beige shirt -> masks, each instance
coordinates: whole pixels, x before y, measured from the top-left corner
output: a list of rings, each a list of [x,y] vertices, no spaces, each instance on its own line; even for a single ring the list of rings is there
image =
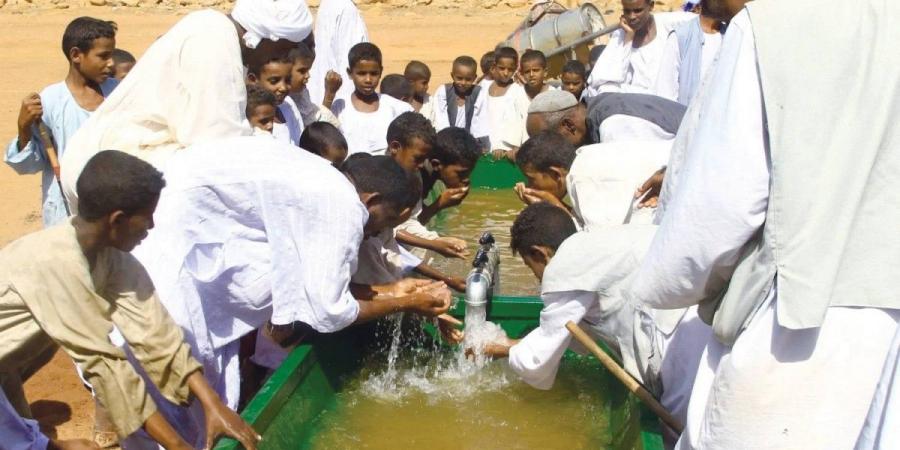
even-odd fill
[[[138,430],[157,407],[148,395],[143,381],[127,359],[123,350],[110,342],[108,336],[114,325],[119,329],[150,379],[156,383],[164,396],[175,403],[185,403],[190,395],[185,379],[201,367],[190,355],[190,347],[184,343],[183,336],[157,298],[151,281],[143,267],[130,254],[108,248],[98,254],[94,269],[90,269],[77,241],[74,226],[69,221],[26,236],[10,244],[0,252],[0,373],[20,373],[49,348],[58,345],[78,364],[102,404],[106,407],[121,437]]]

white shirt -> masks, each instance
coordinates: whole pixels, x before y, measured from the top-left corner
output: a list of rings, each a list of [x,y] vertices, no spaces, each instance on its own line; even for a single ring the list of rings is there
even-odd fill
[[[489,87],[485,94],[487,98],[487,105],[489,121],[489,133],[491,149],[509,150],[513,147],[519,147],[528,138],[525,125],[530,101],[523,87],[517,83],[511,83],[502,96],[494,97],[489,94]]]
[[[587,91],[589,96],[594,96],[602,92],[627,92],[655,94],[656,82],[667,38],[670,32],[681,23],[696,17],[693,13],[671,12],[653,14],[656,26],[656,37],[639,48],[634,48],[631,42],[626,43],[624,30],[617,30],[611,34],[608,44],[593,67],[587,81]]]
[[[678,102],[679,88],[679,78],[681,55],[678,38],[675,32],[670,32],[665,45],[665,49],[660,63],[660,67],[655,89],[655,94]],[[691,41],[696,46],[689,50],[701,52],[701,64],[699,80],[702,81],[715,60],[721,47],[722,41],[722,33],[717,32],[713,33],[704,33],[705,42]]]
[[[635,188],[642,183],[655,171],[662,167],[668,159],[672,141],[634,141],[629,142],[603,143],[590,145],[579,148],[575,159],[566,178],[567,189],[576,214],[582,222],[585,230],[610,225],[627,223],[650,224],[654,218],[650,209],[638,209],[633,197]]]
[[[358,304],[349,291],[350,275],[355,272],[357,254],[368,214],[351,183],[324,159],[266,137],[240,137],[193,146],[174,156],[154,218],[156,226],[134,253],[149,272],[161,299],[177,323],[196,338],[199,355],[209,355],[269,321],[277,325],[301,321],[321,332],[333,332],[352,324],[358,313]]]
[[[622,141],[672,140],[675,135],[666,131],[658,125],[642,118],[623,114],[615,114],[610,116],[600,124],[600,142],[606,143]]]
[[[245,122],[246,91],[243,65],[237,32],[233,22],[224,14],[209,9],[188,14],[150,46],[126,78],[92,115],[72,138],[61,160],[63,188],[74,212],[77,208],[76,181],[87,161],[100,150],[115,149],[135,155],[162,169],[168,157],[177,150],[192,145],[218,139],[252,134]]]
[[[316,58],[310,70],[310,79],[307,87],[310,93],[310,97],[314,104],[321,104],[325,95],[324,79],[329,70],[336,71],[343,79],[343,84],[336,94],[336,98],[349,98],[355,88],[347,72],[349,50],[356,44],[369,41],[366,25],[362,16],[352,0],[322,0],[317,13],[314,36]]]
[[[360,112],[352,104],[350,98],[335,100],[332,106],[332,110],[341,124],[343,133],[347,141],[350,154],[365,152],[375,155],[384,155],[387,147],[387,139],[386,135],[389,124],[398,116],[404,112],[414,111],[412,106],[387,95],[379,95],[379,108],[373,112]]]
[[[460,128],[465,128],[466,117],[465,106],[458,107],[454,124],[449,124],[448,108],[448,104],[445,85],[441,85],[431,97],[430,107],[431,119],[436,131],[452,126]],[[479,92],[474,104],[473,114],[469,131],[474,137],[483,137],[489,135],[490,125],[490,118],[488,114],[487,99],[487,92],[483,87]]]
[[[295,102],[290,96],[286,96],[284,100],[278,107],[279,112],[281,113],[284,119],[284,123],[280,123],[274,122],[273,127],[272,134],[276,140],[296,146],[299,146],[299,140],[304,128],[301,114]]]

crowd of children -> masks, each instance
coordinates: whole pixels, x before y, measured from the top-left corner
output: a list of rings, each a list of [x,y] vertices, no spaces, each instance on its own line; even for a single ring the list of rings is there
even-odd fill
[[[313,41],[311,16],[303,0],[238,0],[230,16],[212,11],[192,12],[138,59],[116,47],[116,24],[87,16],[73,20],[63,32],[62,49],[70,67],[64,80],[22,100],[17,134],[6,150],[5,161],[19,173],[42,173],[42,211],[45,230],[21,238],[0,251],[0,434],[36,448],[94,448],[90,442],[50,440],[35,429],[21,385],[60,348],[70,355],[97,401],[97,437],[113,433],[125,448],[198,448],[227,434],[253,450],[260,438],[234,411],[253,384],[246,367],[277,368],[293,345],[316,333],[328,333],[401,311],[437,318],[444,338],[456,344],[462,340],[459,321],[447,315],[452,290],[465,291],[465,280],[427,264],[428,251],[449,259],[469,256],[466,240],[433,232],[427,225],[439,211],[459,206],[469,193],[471,173],[483,155],[513,160],[526,179],[514,189],[525,206],[511,227],[512,249],[541,281],[542,310],[539,328],[520,339],[502,339],[487,346],[488,355],[509,358],[509,366],[532,386],[548,390],[571,340],[564,323],[580,323],[619,357],[626,369],[689,427],[678,445],[691,449],[716,438],[705,427],[717,405],[705,404],[711,388],[726,392],[729,373],[717,373],[723,332],[701,307],[722,276],[721,260],[733,271],[745,239],[715,258],[706,252],[689,260],[690,274],[666,272],[652,262],[672,258],[672,230],[702,214],[690,208],[725,207],[725,200],[706,203],[692,198],[724,186],[700,183],[701,152],[714,147],[696,143],[725,136],[711,126],[707,109],[724,114],[706,96],[739,96],[744,90],[708,87],[718,53],[741,45],[736,37],[729,48],[720,35],[738,10],[710,2],[701,14],[653,14],[650,0],[622,0],[621,27],[590,66],[576,59],[564,63],[557,82],[548,80],[548,59],[541,51],[500,46],[480,56],[459,55],[448,68],[451,82],[430,89],[431,67],[411,60],[401,74],[384,74],[382,49],[370,42],[359,12],[350,0],[323,1]],[[890,313],[870,315],[874,342],[892,339],[897,305],[862,303],[848,305]],[[742,237],[762,235],[761,205],[751,204],[722,227],[756,226]],[[168,83],[154,97],[137,86],[167,70]],[[638,299],[647,273],[663,273],[649,283],[672,283]],[[718,162],[740,172],[750,150]],[[711,268],[693,291],[685,287],[705,260]],[[224,68],[210,67],[204,48],[217,50]],[[659,291],[697,301],[653,301]],[[760,103],[758,79],[754,92],[733,102]],[[774,287],[766,301],[759,309],[774,314]],[[763,113],[741,124],[763,129]],[[855,392],[871,397],[875,383],[870,380]],[[762,150],[747,172],[766,166]],[[735,20],[738,31],[749,26],[746,13]],[[740,181],[769,180],[740,173]],[[759,131],[739,144],[769,136]],[[723,65],[741,61],[733,52]],[[881,346],[866,355],[877,361]],[[667,429],[673,445],[679,434]]]

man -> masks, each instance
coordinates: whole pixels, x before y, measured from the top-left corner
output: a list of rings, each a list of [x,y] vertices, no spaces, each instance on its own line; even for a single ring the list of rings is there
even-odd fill
[[[106,149],[115,149],[136,155],[161,169],[172,153],[184,147],[223,137],[249,135],[252,131],[244,122],[246,97],[244,66],[257,66],[287,52],[310,35],[312,20],[304,0],[237,0],[230,16],[211,10],[196,11],[181,19],[175,26],[153,43],[126,78],[74,136],[61,160],[63,189],[73,211],[77,209],[77,195],[74,185],[86,161],[97,152]]]
[[[356,270],[358,249],[364,236],[374,236],[387,227],[397,225],[403,209],[412,207],[417,199],[415,179],[387,156],[360,158],[346,162],[341,174],[326,159],[261,136],[231,138],[190,147],[174,155],[166,174],[168,185],[161,195],[155,218],[156,228],[134,253],[147,268],[168,311],[185,332],[195,357],[204,365],[204,374],[230,407],[237,408],[241,381],[238,369],[239,338],[262,327],[275,342],[313,330],[326,334],[400,310],[429,315],[441,314],[449,308],[450,293],[442,283],[420,285],[407,281],[385,286],[363,287],[351,294],[350,277]]]
[[[556,90],[540,93],[532,102],[529,108],[526,126],[529,136],[533,136],[546,129],[554,130],[566,137],[575,146],[621,141],[650,140],[669,140],[674,138],[685,112],[685,107],[676,102],[652,95],[627,93],[604,93],[587,100],[587,104],[581,103],[569,92]]]
[[[623,13],[620,19],[621,29],[612,33],[606,47],[593,67],[588,80],[588,96],[593,96],[603,92],[630,92],[655,94],[657,77],[667,38],[670,32],[681,23],[694,17],[692,13],[679,12],[652,14],[654,4],[653,0],[622,0]]]
[[[354,84],[347,73],[349,50],[356,44],[369,41],[366,24],[360,12],[352,0],[322,0],[317,13],[315,28],[315,49],[316,57],[310,72],[310,81],[307,86],[312,104],[322,105],[325,97],[325,84],[326,76],[334,77],[341,81],[340,87],[334,98],[348,98],[354,89]]]
[[[712,324],[716,339],[707,343],[690,403],[686,430],[679,443],[680,448],[851,448],[858,437],[900,317],[900,299],[892,286],[900,269],[900,243],[894,229],[900,218],[900,195],[891,187],[900,164],[900,130],[893,122],[900,98],[883,93],[897,91],[900,77],[900,54],[890,49],[900,38],[900,29],[887,25],[900,19],[900,4],[871,1],[860,5],[861,14],[849,21],[828,16],[826,12],[841,5],[837,0],[780,2],[762,0],[752,3],[731,22],[699,115],[721,120],[700,122],[686,152],[680,184],[632,287],[633,299],[655,308],[679,308],[699,303],[701,316]],[[811,27],[797,35],[794,16],[805,14]],[[846,126],[848,120],[862,115],[869,119],[865,128]],[[820,48],[828,48],[832,58],[822,60]],[[791,36],[791,46],[783,46],[785,36]],[[842,76],[852,66],[854,76]],[[859,53],[860,42],[869,51]]]
[[[723,23],[703,10],[700,5],[700,14],[695,18],[676,27],[668,36],[665,47],[655,88],[656,94],[687,106],[693,98],[702,80],[715,60],[721,45],[724,28]]]

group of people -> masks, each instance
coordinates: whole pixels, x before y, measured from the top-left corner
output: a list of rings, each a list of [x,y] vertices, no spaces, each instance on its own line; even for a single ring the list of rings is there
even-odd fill
[[[579,323],[617,355],[625,368],[686,426],[683,431],[666,429],[667,445],[679,448],[894,448],[899,438],[893,384],[898,368],[900,300],[887,283],[900,269],[900,244],[891,227],[900,214],[900,201],[889,180],[900,166],[900,129],[891,120],[900,103],[900,59],[890,46],[899,39],[900,7],[872,0],[849,23],[830,13],[838,1],[710,0],[686,4],[684,12],[654,14],[652,0],[622,0],[621,25],[592,64],[569,60],[553,83],[544,53],[501,46],[480,57],[458,56],[450,67],[451,82],[430,91],[431,67],[412,60],[401,74],[383,75],[382,51],[370,41],[363,19],[351,0],[323,0],[315,19],[303,0],[238,0],[230,14],[207,10],[190,13],[152,44],[138,61],[115,46],[116,24],[88,17],[74,19],[63,32],[62,49],[70,65],[66,79],[24,99],[5,161],[21,173],[43,172],[43,230],[18,239],[0,252],[0,432],[13,448],[96,448],[96,442],[50,440],[31,419],[22,384],[62,348],[95,396],[97,442],[131,448],[199,448],[230,435],[252,450],[261,437],[235,413],[248,388],[247,365],[274,370],[299,341],[400,312],[437,317],[441,334],[453,344],[463,341],[459,321],[445,314],[465,281],[426,264],[428,253],[456,259],[468,256],[466,241],[429,230],[430,218],[465,201],[473,168],[484,153],[514,161],[527,179],[514,189],[525,206],[511,227],[511,247],[541,282],[541,325],[521,339],[502,339],[484,348],[536,388],[549,389],[571,340],[565,323]],[[796,17],[810,15],[803,34],[796,33]]]

